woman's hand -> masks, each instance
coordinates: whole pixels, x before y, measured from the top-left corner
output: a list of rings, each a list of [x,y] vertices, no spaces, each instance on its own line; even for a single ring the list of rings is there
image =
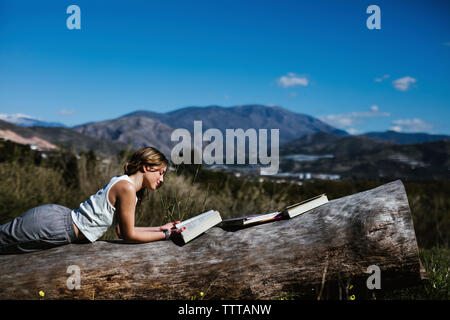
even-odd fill
[[[179,221],[175,221],[177,222],[171,222],[164,225],[160,226],[160,230],[162,231],[167,230],[169,231],[169,237],[171,238],[174,236],[176,236],[184,230],[187,228],[185,227],[178,229],[177,229],[175,225],[181,222]]]
[[[180,223],[180,221],[175,221],[177,222],[170,222],[164,225],[160,226],[160,230],[162,231],[167,229],[169,230],[176,227],[175,226],[175,225]]]

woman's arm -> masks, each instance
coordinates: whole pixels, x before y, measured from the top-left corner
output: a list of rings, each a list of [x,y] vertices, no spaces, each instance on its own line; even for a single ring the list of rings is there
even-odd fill
[[[119,237],[128,242],[148,242],[165,239],[165,235],[163,231],[156,231],[148,232],[151,230],[143,230],[135,227],[135,203],[136,196],[134,188],[129,184],[121,184],[116,187],[118,187],[116,201],[116,213],[118,216],[118,226],[116,227]]]
[[[135,210],[136,206],[135,197],[136,197],[134,189],[130,184],[122,184],[117,186],[116,211],[117,217],[116,232],[120,238],[128,242],[148,242],[165,239],[165,234],[163,230],[169,230],[170,233],[175,232],[179,232],[182,230],[173,230],[175,223],[179,223],[179,221],[161,226],[157,227],[135,227]]]
[[[160,226],[156,227],[135,227],[135,231],[142,232],[159,232],[165,229],[171,229],[169,228],[164,228],[164,226]],[[116,232],[119,238],[122,239],[121,233],[120,230],[120,225],[118,222],[115,227]],[[178,223],[180,222],[175,222]]]
[[[161,231],[160,227],[135,227],[135,230],[141,232],[156,232]],[[117,221],[115,226],[115,230],[119,238],[122,239],[122,237],[120,229],[120,223]],[[116,219],[118,220],[120,219]]]
[[[156,227],[135,227],[136,230],[140,232],[158,232],[162,230],[160,226]]]

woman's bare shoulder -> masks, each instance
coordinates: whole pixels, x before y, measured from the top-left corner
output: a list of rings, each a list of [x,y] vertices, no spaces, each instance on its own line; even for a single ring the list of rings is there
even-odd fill
[[[110,190],[110,194],[111,198],[129,198],[134,200],[136,196],[136,191],[134,185],[130,182],[126,180],[120,180],[113,185]]]
[[[119,190],[125,192],[131,192],[136,193],[134,185],[129,181],[127,180],[120,180],[114,184],[112,188],[114,188],[117,190]]]

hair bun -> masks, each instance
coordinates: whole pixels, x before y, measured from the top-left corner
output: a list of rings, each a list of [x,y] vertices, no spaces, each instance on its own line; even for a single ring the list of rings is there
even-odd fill
[[[129,165],[131,164],[127,161],[126,163],[125,161],[124,168],[124,173],[127,174],[128,174],[130,170]]]

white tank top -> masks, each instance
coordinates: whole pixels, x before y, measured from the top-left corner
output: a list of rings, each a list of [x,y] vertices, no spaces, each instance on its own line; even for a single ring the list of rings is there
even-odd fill
[[[81,203],[79,208],[71,211],[71,214],[73,221],[78,228],[85,236],[89,241],[94,242],[105,234],[109,227],[113,224],[115,208],[110,202],[108,198],[108,194],[111,187],[117,182],[121,180],[127,180],[132,182],[128,175],[124,175],[120,176],[115,176],[102,188],[95,194],[91,196],[85,202]],[[136,204],[138,200],[136,196]]]

